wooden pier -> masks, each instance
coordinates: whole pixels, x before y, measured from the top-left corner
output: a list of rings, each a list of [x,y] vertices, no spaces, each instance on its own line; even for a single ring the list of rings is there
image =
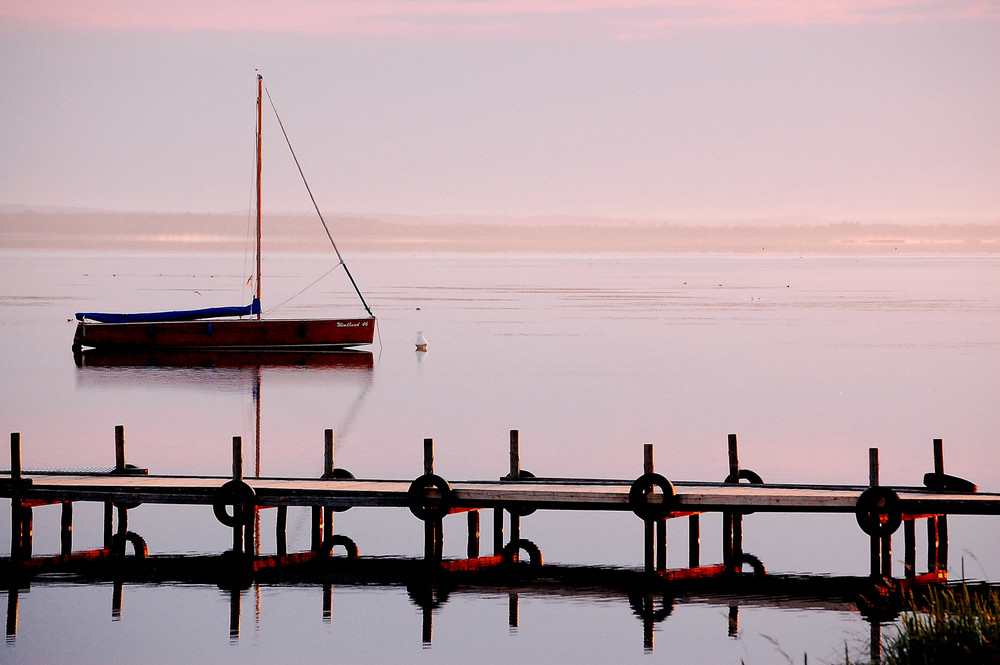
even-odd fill
[[[652,649],[653,625],[669,615],[675,595],[695,586],[700,594],[720,583],[731,592],[752,585],[786,594],[800,588],[823,595],[835,587],[845,589],[871,623],[874,659],[880,622],[894,615],[901,588],[948,581],[948,514],[1000,515],[1000,493],[980,492],[972,482],[944,473],[943,441],[933,440],[933,470],[924,475],[923,486],[881,486],[877,448],[868,452],[868,485],[766,484],[758,473],[740,467],[736,435],[728,436],[728,476],[720,482],[671,481],[654,470],[652,444],[643,445],[642,472],[634,479],[540,478],[521,468],[518,431],[510,430],[510,468],[504,476],[493,480],[449,481],[434,473],[433,440],[423,441],[423,473],[413,479],[360,479],[333,464],[333,430],[325,431],[323,468],[316,478],[244,477],[242,438],[234,436],[232,476],[157,475],[125,462],[124,427],[115,429],[115,465],[103,472],[32,471],[21,468],[21,435],[11,434],[10,471],[0,471],[0,496],[11,499],[11,556],[0,559],[0,585],[8,589],[7,639],[16,632],[18,591],[51,571],[91,579],[113,579],[118,613],[125,579],[163,579],[206,580],[233,591],[231,635],[239,635],[239,591],[263,580],[303,579],[324,584],[326,608],[332,587],[356,579],[393,585],[402,583],[424,612],[424,638],[429,644],[433,609],[443,601],[435,595],[460,586],[556,584],[592,589],[607,585],[609,594],[627,597],[634,613],[643,620],[644,648]],[[815,581],[768,575],[763,562],[743,551],[743,517],[753,512],[854,514],[860,529],[870,537],[870,576]],[[538,510],[623,512],[634,514],[643,526],[642,566],[631,570],[543,565],[542,553],[533,541],[521,537],[521,519]],[[233,532],[233,549],[221,555],[150,557],[144,538],[128,529],[128,511],[142,504],[181,504],[211,506],[218,521]],[[334,513],[356,507],[406,508],[424,523],[424,558],[363,557],[353,539],[333,532]],[[80,501],[104,503],[104,546],[98,550],[73,551],[73,504]],[[61,554],[42,557],[32,556],[33,508],[61,505]],[[289,554],[286,545],[287,509],[302,505],[312,509],[310,550]],[[722,514],[722,563],[701,563],[700,514],[712,512]],[[688,567],[666,569],[666,522],[684,517],[688,525]],[[467,558],[443,558],[443,519],[464,512],[468,527]],[[275,556],[259,556],[259,511],[275,509]],[[904,537],[904,579],[892,579],[891,558],[892,536],[902,526]],[[915,522],[927,522],[927,569],[917,575]],[[480,553],[481,510],[493,510],[493,554]],[[516,625],[516,592],[511,591],[511,622]],[[730,626],[736,627],[736,605],[730,605]]]
[[[542,554],[520,535],[520,518],[538,510],[633,512],[645,524],[644,570],[666,574],[666,519],[688,518],[689,569],[701,568],[699,515],[710,511],[723,514],[722,569],[733,571],[755,562],[742,551],[742,516],[752,512],[852,513],[871,540],[871,576],[890,576],[891,535],[903,525],[907,577],[915,576],[915,519],[928,520],[928,573],[938,574],[947,568],[947,514],[1000,515],[1000,494],[980,492],[971,482],[944,474],[942,441],[934,440],[934,470],[924,476],[924,486],[887,487],[879,484],[878,449],[869,450],[869,485],[766,484],[757,473],[739,466],[736,435],[728,436],[729,476],[720,482],[672,481],[654,471],[652,444],[643,446],[643,472],[631,480],[538,477],[521,469],[518,431],[510,431],[510,470],[497,480],[449,481],[433,473],[433,441],[425,438],[423,473],[413,480],[360,479],[333,465],[333,431],[326,430],[324,466],[318,478],[244,477],[242,440],[234,436],[232,477],[157,475],[125,463],[124,428],[118,426],[115,438],[115,466],[104,473],[32,472],[21,469],[21,436],[11,434],[11,470],[0,478],[0,495],[12,500],[11,560],[30,559],[31,509],[48,504],[62,505],[63,555],[72,554],[72,504],[81,500],[106,504],[105,542],[124,541],[127,509],[142,504],[187,504],[211,506],[220,522],[234,531],[233,552],[241,553],[259,509],[277,508],[276,551],[284,555],[286,512],[291,505],[313,508],[313,550],[336,547],[332,527],[333,513],[356,507],[405,507],[425,523],[425,553],[428,560],[441,560],[443,518],[454,513],[468,513],[470,559],[479,558],[479,510],[494,510],[494,553],[518,559],[522,551],[540,562]],[[120,513],[117,533],[113,533],[112,506]],[[510,531],[505,543],[503,529],[505,512],[509,515]]]

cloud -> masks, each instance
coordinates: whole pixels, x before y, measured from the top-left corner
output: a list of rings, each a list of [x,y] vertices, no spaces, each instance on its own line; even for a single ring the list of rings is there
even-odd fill
[[[964,20],[995,20],[1000,18],[1000,5],[990,0],[822,0],[811,2],[796,0],[369,0],[363,1],[325,0],[175,0],[169,3],[148,0],[9,0],[0,5],[0,21],[101,29],[160,29],[184,31],[254,31],[328,34],[399,34],[483,32],[581,32],[623,36],[642,36],[682,26],[854,24],[919,23]]]

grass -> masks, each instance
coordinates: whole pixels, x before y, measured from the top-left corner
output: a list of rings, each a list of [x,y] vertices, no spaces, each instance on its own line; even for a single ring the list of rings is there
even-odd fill
[[[886,665],[975,665],[1000,663],[1000,590],[994,588],[971,592],[966,585],[954,588],[931,588],[919,596],[908,594],[897,635],[884,644],[881,664]]]

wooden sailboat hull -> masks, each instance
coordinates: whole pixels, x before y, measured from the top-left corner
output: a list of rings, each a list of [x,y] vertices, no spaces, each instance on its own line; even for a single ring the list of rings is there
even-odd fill
[[[342,348],[267,350],[186,348],[126,348],[80,349],[74,353],[75,364],[81,368],[163,368],[248,369],[269,368],[330,369],[358,371],[371,371],[375,365],[371,351]]]
[[[143,323],[110,323],[78,322],[73,344],[74,350],[86,347],[98,349],[207,349],[274,350],[343,348],[371,344],[374,338],[375,318],[355,319],[320,319],[276,320],[242,319],[203,321],[182,321]]]

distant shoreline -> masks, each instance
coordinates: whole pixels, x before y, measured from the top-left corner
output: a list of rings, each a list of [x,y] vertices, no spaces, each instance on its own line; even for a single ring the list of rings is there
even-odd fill
[[[902,223],[871,221],[815,223],[753,221],[671,222],[554,218],[474,218],[466,222],[456,217],[432,218],[383,216],[333,216],[326,219],[341,251],[348,254],[395,253],[740,254],[845,254],[852,255],[939,254],[988,255],[1000,252],[1000,221]],[[174,252],[220,252],[243,251],[247,243],[249,223],[245,216],[230,214],[177,214],[102,212],[52,212],[28,210],[20,212],[0,212],[0,248],[11,250],[108,250]],[[267,218],[264,242],[269,252],[302,253],[323,251],[330,243],[315,215],[272,215]]]

